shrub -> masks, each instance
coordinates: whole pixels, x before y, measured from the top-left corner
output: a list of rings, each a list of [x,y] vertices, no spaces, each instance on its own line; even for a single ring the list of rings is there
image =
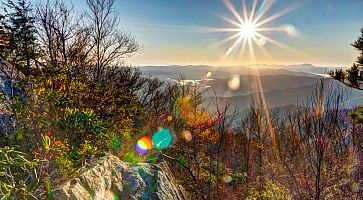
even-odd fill
[[[248,197],[245,199],[250,200],[258,200],[262,199],[267,200],[292,200],[292,197],[289,191],[282,185],[269,180],[265,182],[262,187],[260,191],[256,188],[252,188],[249,193]]]
[[[26,158],[27,154],[16,150],[15,147],[4,147],[0,149],[0,194],[2,197],[2,199],[37,199],[35,195],[36,192],[40,183],[39,177],[37,173],[37,168],[43,161],[36,159],[30,160]]]

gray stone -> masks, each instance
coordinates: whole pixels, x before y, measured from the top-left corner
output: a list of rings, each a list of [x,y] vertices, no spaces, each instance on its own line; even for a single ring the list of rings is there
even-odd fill
[[[122,161],[116,157],[111,155],[107,155],[94,162],[90,167],[83,169],[79,177],[70,180],[64,183],[60,186],[54,192],[55,199],[73,199],[77,200],[90,199],[100,200],[113,199],[154,199],[177,200],[188,199],[186,192],[183,187],[177,184],[166,162],[162,162],[158,164],[141,163],[133,164]]]

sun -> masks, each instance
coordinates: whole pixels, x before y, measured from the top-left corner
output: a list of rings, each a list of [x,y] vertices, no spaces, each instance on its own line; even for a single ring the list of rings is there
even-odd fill
[[[222,44],[229,43],[230,47],[226,50],[225,55],[228,56],[233,52],[239,49],[240,51],[240,55],[248,53],[253,60],[255,60],[255,46],[265,55],[271,57],[271,54],[266,50],[265,45],[267,44],[271,44],[291,50],[294,50],[286,45],[273,39],[269,35],[273,32],[279,32],[294,37],[298,35],[295,27],[289,24],[269,26],[275,20],[294,10],[301,5],[296,4],[286,8],[272,15],[267,15],[274,1],[270,0],[252,0],[252,6],[248,7],[246,4],[245,0],[242,0],[242,8],[240,12],[229,0],[224,0],[224,3],[234,17],[234,19],[229,18],[224,16],[220,16],[222,20],[228,23],[231,27],[219,28],[208,28],[202,29],[208,32],[220,32],[229,34],[229,36],[217,44]]]
[[[239,30],[240,37],[252,38],[256,37],[257,32],[256,25],[256,24],[251,23],[247,22],[249,23],[241,24],[240,31]]]

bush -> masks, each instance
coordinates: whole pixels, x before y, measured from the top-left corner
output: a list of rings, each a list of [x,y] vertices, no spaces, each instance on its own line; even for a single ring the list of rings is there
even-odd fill
[[[2,199],[37,199],[35,194],[41,181],[37,173],[37,168],[43,161],[36,159],[29,160],[25,157],[29,156],[25,153],[18,151],[13,147],[4,147],[0,149],[0,194],[2,197]]]
[[[292,200],[292,197],[289,191],[282,185],[278,183],[273,182],[269,180],[265,182],[262,187],[260,191],[256,188],[252,188],[249,192],[248,197],[245,199],[250,200],[276,200]]]

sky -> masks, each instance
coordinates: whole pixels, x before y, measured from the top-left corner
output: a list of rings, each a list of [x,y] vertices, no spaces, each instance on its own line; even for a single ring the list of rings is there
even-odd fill
[[[237,28],[222,19],[221,16],[239,22],[228,8],[223,0],[116,0],[115,4],[120,20],[120,24],[118,28],[133,35],[142,46],[140,51],[126,61],[135,66],[149,65],[206,65],[221,66],[259,64],[297,64],[308,63],[321,66],[336,66],[343,67],[350,66],[359,54],[350,44],[358,37],[363,26],[363,0],[257,0],[256,10],[265,2],[272,2],[271,7],[263,16],[262,20],[286,10],[292,11],[262,25],[266,27],[288,27],[294,32],[280,31],[267,31],[262,34],[282,45],[278,45],[265,40],[262,45],[252,42],[254,58],[248,48],[242,49],[242,43],[238,44],[228,56],[226,53],[236,40],[233,40],[222,44],[220,42],[234,34],[230,32],[211,32],[212,28]],[[241,0],[229,0],[235,8],[239,15],[243,16],[243,6]],[[73,4],[77,10],[86,9],[85,4],[82,0],[66,0]],[[246,12],[250,14],[253,6],[253,0],[246,0]]]

